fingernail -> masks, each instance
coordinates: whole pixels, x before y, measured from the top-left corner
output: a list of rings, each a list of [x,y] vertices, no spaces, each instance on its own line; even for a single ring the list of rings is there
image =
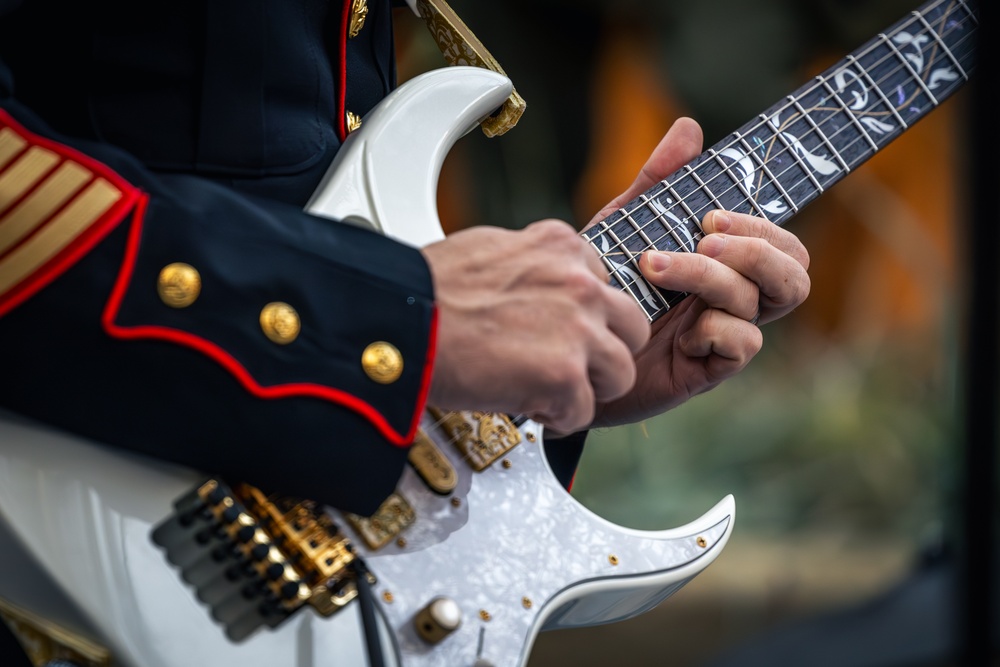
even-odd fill
[[[659,272],[668,269],[672,263],[673,259],[669,253],[656,251],[647,251],[648,261],[651,268],[655,271]]]
[[[713,214],[713,224],[715,231],[720,232],[728,231],[732,224],[732,220],[730,215],[726,212],[722,210],[716,210]]]
[[[698,247],[699,252],[709,257],[715,257],[721,254],[726,244],[726,236],[721,234],[710,234],[703,238]]]

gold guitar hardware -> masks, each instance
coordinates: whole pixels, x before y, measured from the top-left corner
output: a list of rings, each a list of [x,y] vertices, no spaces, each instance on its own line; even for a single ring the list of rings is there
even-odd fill
[[[451,65],[478,66],[506,76],[506,72],[481,42],[448,4],[443,0],[417,0],[417,8],[447,62]],[[513,128],[523,114],[526,107],[525,101],[515,90],[497,112],[480,122],[484,135],[490,137],[498,136]]]
[[[417,434],[414,442],[409,451],[408,460],[411,465],[431,490],[441,495],[447,495],[456,488],[458,479],[455,468],[444,454],[421,429]]]
[[[354,530],[360,535],[370,549],[376,550],[380,549],[397,537],[410,525],[415,521],[416,515],[415,511],[409,502],[398,493],[393,493],[387,498],[373,515],[369,517],[363,517],[355,514],[345,513]]]
[[[110,667],[111,659],[109,650],[50,621],[17,606],[0,598],[0,621],[8,626],[21,645],[31,663],[37,667],[41,667],[55,661],[65,661],[81,667]]]
[[[361,127],[362,123],[362,118],[356,114],[348,110],[346,113],[346,128],[348,135]]]
[[[262,626],[275,627],[307,603],[323,615],[332,615],[357,595],[353,570],[349,567],[355,558],[352,545],[321,506],[310,501],[264,493],[255,487],[243,484],[232,489],[217,479],[210,479],[178,500],[173,514],[153,529],[153,541],[166,551],[167,559],[181,570],[184,580],[196,588],[199,598],[211,607],[215,618],[225,626],[227,635],[237,642]]]
[[[474,470],[481,471],[493,464],[521,442],[521,433],[507,416],[501,413],[473,412],[444,412],[431,407],[430,412],[441,422],[441,427],[455,444],[463,458]]]

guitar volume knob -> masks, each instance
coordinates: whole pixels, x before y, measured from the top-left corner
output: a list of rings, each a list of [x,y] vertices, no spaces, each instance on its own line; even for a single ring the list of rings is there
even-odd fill
[[[461,624],[461,611],[457,603],[451,598],[440,596],[431,600],[416,616],[414,620],[416,629],[421,638],[432,644],[438,644],[458,628]]]

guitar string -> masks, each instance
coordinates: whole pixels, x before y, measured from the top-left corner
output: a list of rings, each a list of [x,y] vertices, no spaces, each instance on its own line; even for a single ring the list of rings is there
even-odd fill
[[[698,222],[701,216],[696,213],[693,221],[698,230],[691,230],[682,219],[677,225],[671,225],[664,222],[665,213],[672,213],[678,206],[672,202],[669,210],[655,215],[649,222],[641,226],[637,225],[630,217],[646,205],[649,200],[647,199],[642,201],[630,211],[624,207],[617,212],[623,214],[612,223],[608,224],[608,220],[615,215],[614,213],[603,221],[605,227],[601,233],[605,233],[609,231],[614,234],[613,226],[628,218],[635,231],[629,234],[623,236],[620,242],[616,243],[617,249],[613,249],[603,253],[599,252],[603,258],[613,254],[641,254],[642,251],[632,251],[625,246],[625,241],[628,241],[638,234],[644,233],[647,229],[651,227],[653,222],[657,223],[666,231],[650,245],[646,249],[656,247],[656,244],[669,236],[673,236],[674,240],[678,242],[678,246],[685,251],[690,251],[686,244],[682,243],[676,231],[683,228],[685,232],[685,236],[691,236],[691,232],[694,231],[694,236],[690,240],[694,242],[699,239],[693,238],[704,234],[700,232],[700,225]],[[803,166],[801,161],[796,158],[794,162],[791,162],[789,167],[783,171],[778,173],[776,177],[772,179],[772,183],[777,182],[775,189],[784,199],[791,201],[791,197],[787,197],[781,190],[778,184],[783,187],[788,187],[788,190],[792,190],[799,185],[812,179],[809,171]],[[701,189],[707,190],[710,196],[717,200],[719,196],[724,195],[739,187],[742,180],[735,178],[729,167],[723,166],[723,170],[716,175],[708,179],[707,182],[701,181],[705,188],[697,187],[694,191],[701,195]],[[817,111],[833,111],[825,118],[816,124],[821,131],[824,124],[837,116],[842,112],[850,113],[841,101],[841,108],[837,107],[818,107],[806,113],[814,113]],[[790,186],[781,183],[777,176],[785,175],[790,170],[797,167],[801,168],[806,176]],[[653,195],[654,199],[661,196],[676,184],[681,182],[683,176],[690,176],[691,171],[697,176],[697,168],[706,162],[702,162],[696,167],[691,168],[689,163],[690,171],[685,173],[682,177],[671,182],[669,178],[661,182],[663,187]],[[717,195],[707,187],[712,184],[714,180],[720,177],[726,178],[727,174],[729,178],[727,180],[732,182],[729,188],[718,195]],[[661,292],[659,300],[664,303],[665,307],[655,306],[656,316],[660,315],[677,302],[673,299],[669,300],[663,297]],[[796,100],[803,98],[810,92],[814,92],[821,86],[828,85],[828,79],[819,79],[817,83],[808,91],[801,94]],[[937,55],[936,53],[938,46],[936,41],[935,46],[932,52],[932,56],[922,76],[926,76],[928,70],[935,64]],[[736,145],[740,141],[745,141],[745,138],[753,133],[754,128],[751,128],[744,134],[735,133],[739,139],[729,144],[730,147]],[[858,141],[865,142],[868,133],[863,130],[857,139],[842,147],[842,150],[849,148]],[[877,86],[905,69],[905,67],[898,67],[876,83]],[[641,303],[640,299],[632,292],[632,285],[628,282],[623,280],[623,291],[627,290],[636,301]],[[871,155],[866,156],[847,165],[846,161],[837,153],[838,158],[847,166],[848,170],[866,159]],[[736,208],[745,204],[755,201],[752,195],[749,197],[745,197],[732,208]],[[846,131],[850,127],[855,127],[855,123],[849,123],[826,138],[834,137],[842,131]],[[773,158],[767,158],[764,162],[765,167],[768,161],[776,158],[780,158],[783,153],[787,153],[791,154],[791,151],[786,150],[777,152]],[[709,208],[716,208],[713,203],[706,202],[697,210],[699,212]],[[904,107],[918,96],[921,92],[919,89],[910,99],[902,104],[899,108]],[[932,100],[932,106],[926,110],[921,110],[917,120],[935,107],[936,105]],[[968,32],[963,38],[951,46],[954,48],[961,45],[967,37]],[[686,195],[678,198],[685,206],[690,195]],[[783,126],[793,121],[797,121],[804,118],[799,114],[798,117],[790,119]],[[880,64],[884,62],[886,58],[892,58],[895,52],[892,52],[876,64]],[[634,266],[638,266],[633,255],[628,262]],[[901,24],[899,30],[911,26],[913,22],[905,24]],[[942,23],[948,19],[951,14],[947,14],[940,18]],[[893,112],[889,111],[887,112],[879,112],[879,115],[889,115]],[[826,103],[824,102],[832,96],[828,95],[819,103]],[[867,92],[875,89],[875,87],[869,88],[862,88]],[[882,103],[877,100],[873,108],[877,107]],[[600,237],[599,233],[594,239],[588,239],[593,244],[594,240]],[[876,115],[872,111],[868,111],[866,115]],[[776,134],[771,142],[772,146],[776,141]],[[762,173],[759,180],[762,181],[765,174]],[[881,43],[875,43],[872,48],[879,46]],[[872,155],[879,150],[881,146],[871,153]],[[871,80],[870,74],[865,69],[865,72]],[[964,28],[964,22],[957,24]],[[643,195],[649,197],[649,191]],[[819,136],[823,136],[822,132],[818,131]],[[616,274],[620,279],[622,276],[616,272]],[[914,20],[919,21],[921,17],[918,17]],[[698,157],[705,157],[706,153]],[[703,199],[700,195],[698,199]],[[776,112],[780,115],[781,111]],[[790,108],[787,105],[785,109]],[[866,52],[858,52],[863,54]],[[881,99],[881,92],[879,96]]]
[[[793,97],[793,101],[780,108],[773,114],[769,118],[777,116],[791,108],[800,100],[812,93],[829,84],[829,79],[817,77],[817,82],[797,96],[788,96]],[[849,113],[846,108],[840,108],[836,107],[828,108],[820,108],[818,107],[806,112],[811,113],[818,111],[824,111],[832,109],[832,113],[821,121],[816,123],[817,127],[809,130],[804,137],[811,133],[815,133],[819,136],[823,136],[821,131],[823,124],[835,117],[842,111]],[[769,124],[769,120],[766,120],[748,129],[745,133],[741,134],[735,133],[739,138],[724,146],[720,152],[738,145],[740,141],[751,135],[756,131]],[[881,92],[879,84],[883,83],[890,78],[907,69],[906,64],[897,67],[877,82],[873,81],[874,85],[870,88],[865,87],[861,88],[866,92],[876,91]],[[627,211],[624,207],[618,211],[625,213],[622,217],[615,221],[615,224],[625,218],[634,214],[645,206],[646,202],[644,201],[639,203],[632,209]],[[653,199],[658,198],[674,185],[668,181],[669,177],[660,182],[664,187],[651,196]],[[875,41],[869,48],[858,51],[858,57],[862,57],[882,45],[885,41]],[[930,69],[936,61],[938,42],[935,40],[931,58],[926,65],[924,75],[926,75],[926,70]],[[891,59],[898,61],[898,57],[894,58],[895,52],[891,51],[885,57],[868,67],[871,68],[881,65]],[[805,120],[805,116],[798,114],[784,122],[778,131],[789,124],[801,120]],[[900,26],[894,34],[897,34],[914,23],[920,21],[920,17],[913,16],[910,23],[900,24]],[[784,154],[792,155],[794,159],[794,153],[786,147],[774,155],[772,159],[780,157]],[[905,101],[896,108],[900,108],[904,107],[915,99],[921,92],[919,89],[910,99]],[[729,188],[718,194],[723,195],[727,194],[738,187],[734,182]],[[828,136],[827,138],[835,136],[841,131],[853,126],[853,124],[848,124],[836,132]],[[942,23],[949,19],[950,13],[946,13],[938,20]],[[753,201],[752,197],[741,200],[737,205],[747,204],[748,202]],[[726,168],[721,172],[710,180],[710,181],[723,175],[730,170]],[[635,236],[638,232],[625,236],[622,241],[629,240]],[[877,113],[872,115],[892,115],[891,111]],[[653,219],[662,222],[663,214],[659,214]],[[808,177],[793,184],[793,188],[808,179]],[[950,33],[944,33],[938,33],[938,37],[943,41],[943,37]],[[777,134],[775,134],[771,141],[772,145],[777,142]],[[698,164],[698,167],[711,162],[710,160],[706,160]],[[960,41],[956,43],[956,46],[961,44],[969,33],[967,33]],[[921,111],[921,116],[933,109],[933,102],[932,107],[925,111]],[[866,68],[862,68],[868,76],[867,78],[872,79]],[[615,214],[614,213],[603,221],[607,226],[607,220]],[[678,227],[669,228],[669,231],[676,231]],[[778,174],[779,176],[788,172],[788,169]],[[680,197],[679,199],[686,202],[686,197]],[[704,157],[709,153],[705,152],[699,158]],[[800,163],[796,162],[792,162],[793,167]],[[964,23],[959,23],[959,27],[964,27]],[[650,197],[648,190],[644,195]],[[843,148],[849,148],[854,142]],[[728,180],[739,180],[732,177]],[[880,104],[876,100],[875,107]],[[970,17],[972,21],[975,21],[974,17]],[[659,237],[664,239],[666,235]],[[881,99],[881,95],[876,96]],[[950,0],[941,0],[943,2]],[[948,12],[953,11],[950,8]],[[825,99],[819,103],[825,102]],[[859,138],[863,139],[864,135]],[[711,150],[715,150],[714,146]]]
[[[676,241],[679,237],[674,233],[683,228],[687,237],[690,231],[694,231],[694,237],[703,236],[703,232],[700,231],[700,225],[698,221],[701,216],[696,216],[693,221],[698,230],[691,230],[685,225],[683,220],[677,225],[669,225],[664,222],[665,213],[658,213],[647,223],[642,226],[636,225],[634,221],[630,220],[635,231],[627,235],[623,236],[621,240],[614,244],[620,249],[612,249],[603,253],[598,249],[599,254],[603,257],[615,254],[641,254],[642,251],[631,251],[625,246],[625,242],[644,232],[651,227],[653,222],[657,222],[666,231],[651,244],[647,246],[646,249],[656,247],[656,243],[665,239],[669,236],[673,236]],[[790,163],[789,167],[782,171],[777,173],[770,183],[776,183],[776,189],[781,197],[791,202],[791,197],[786,196],[786,193],[781,192],[781,187],[787,191],[792,190],[799,185],[812,180],[809,173],[792,151],[788,150],[786,146],[783,149],[762,161],[764,166],[767,166],[769,161],[775,161],[786,154],[790,155],[794,158]],[[731,172],[729,167],[723,167],[722,171],[703,182],[705,188],[699,187],[694,190],[700,195],[702,190],[705,190],[716,199],[720,196],[724,196],[733,190],[739,188],[744,179],[737,179]],[[803,137],[807,136],[811,133],[815,133],[821,137],[826,136],[827,139],[835,137],[841,132],[851,127],[858,129],[856,125],[852,122],[847,123],[841,128],[829,135],[824,135],[821,131],[825,123],[830,122],[842,112],[850,114],[852,117],[857,118],[858,114],[852,114],[842,102],[840,107],[816,107],[807,111],[808,115],[820,111],[832,111],[827,117],[816,123],[816,128],[809,130]],[[885,116],[894,115],[892,111],[886,111],[874,112],[873,109],[883,104],[884,100],[881,99],[881,90],[878,86],[905,69],[905,66],[900,66],[878,81],[869,89],[866,85],[860,89],[865,92],[878,91],[880,94],[876,97],[878,98],[870,110],[862,111],[862,115],[869,117],[877,115],[881,115]],[[602,221],[606,228],[600,233],[605,233],[610,230],[613,234],[614,232],[611,227],[630,217],[647,205],[648,199],[638,203],[635,207],[630,210],[623,208]],[[711,163],[711,160],[705,160],[696,167],[690,167],[690,172],[687,172],[671,183],[669,179],[665,179],[661,182],[662,188],[651,196],[648,191],[643,195],[652,199],[656,199],[665,193],[685,177],[690,176],[691,171],[697,175],[697,168],[707,163]],[[805,177],[788,186],[780,182],[779,177],[788,173],[789,170],[799,167],[806,173]],[[708,186],[712,184],[717,178],[728,176],[726,180],[732,182],[727,189],[718,193],[712,192]],[[752,135],[755,129],[758,129],[766,124],[766,122],[748,129],[746,133],[742,134],[736,134],[738,138],[725,147],[732,147],[738,145],[740,141],[745,141],[746,137]],[[882,148],[884,146],[879,146],[870,154],[848,164],[835,148],[834,151],[840,160],[850,169],[866,159]],[[813,87],[799,95],[794,101],[797,101],[810,93],[817,91],[821,86],[828,85],[829,79],[820,79]],[[866,131],[862,130],[857,139],[845,145],[842,150],[849,148],[854,145],[859,141],[866,143],[869,136]],[[689,198],[695,195],[686,195],[681,197],[677,197],[678,203],[671,203],[670,208],[667,212],[673,212],[679,203],[687,204]],[[797,114],[783,123],[776,131],[780,132],[782,128],[791,123],[806,119],[801,114]],[[935,41],[932,57],[929,61],[926,70],[935,64],[937,56],[936,51],[939,45]],[[732,208],[756,202],[753,196],[745,197]],[[896,108],[902,108],[914,100],[923,91],[920,89],[908,100]],[[921,110],[917,120],[936,106],[933,101],[928,109]],[[706,203],[696,210],[699,212],[707,209],[716,207],[710,203]],[[886,59],[894,58],[895,52],[889,52],[891,53],[874,65],[876,66],[885,62]],[[657,306],[655,310],[665,312],[670,306],[662,297],[660,300],[665,302],[666,309]],[[792,107],[792,103],[785,106],[780,110],[774,113],[780,116],[783,111]],[[607,221],[616,214],[622,214],[612,224]],[[954,48],[962,44],[966,38],[964,35],[963,38],[951,46]],[[678,242],[679,247],[686,251],[690,251],[688,247],[683,243]],[[772,144],[779,143],[775,133],[770,142]],[[823,104],[834,95],[828,95],[819,104]],[[623,288],[631,292],[630,286],[627,282]],[[599,234],[592,239],[588,239],[592,244],[595,239],[599,238],[601,234]],[[899,31],[913,23],[901,25]],[[872,49],[864,51],[858,51],[863,56]],[[880,46],[882,42],[874,43],[872,48]],[[941,18],[942,22],[948,19],[948,14]],[[762,173],[758,181],[762,181],[765,174]],[[964,21],[957,25],[964,27],[965,23]],[[866,73],[871,80],[870,74],[867,70],[863,70]],[[631,259],[630,264],[635,265],[635,260]],[[704,157],[709,154],[707,152],[699,157]],[[697,238],[691,238],[692,242],[698,240]],[[638,301],[640,300],[633,294],[632,296]],[[919,21],[919,18],[915,18],[914,21]],[[837,89],[836,93],[843,92]],[[925,71],[922,75],[927,75]],[[874,138],[871,142],[875,143]],[[948,32],[943,35],[947,36]],[[781,185],[780,189],[777,185]],[[750,206],[751,210],[754,206]]]
[[[652,312],[646,312],[652,322],[687,295],[676,291],[669,298],[659,289],[652,290],[640,276],[631,270],[626,273],[621,270],[627,267],[639,268],[637,259],[646,250],[661,247],[661,242],[676,242],[676,251],[693,252],[695,245],[705,236],[699,222],[706,211],[718,208],[740,211],[745,204],[747,213],[756,214],[761,211],[757,196],[749,193],[755,190],[761,193],[772,187],[773,202],[783,206],[783,210],[769,211],[777,214],[773,221],[779,224],[792,217],[810,200],[822,192],[824,188],[819,182],[823,175],[813,176],[804,160],[797,158],[787,168],[774,174],[768,171],[782,160],[779,151],[772,162],[768,153],[762,161],[756,155],[751,159],[760,161],[757,186],[742,184],[755,176],[751,173],[739,180],[726,164],[715,175],[702,179],[698,174],[698,167],[686,166],[683,176],[673,181],[665,180],[662,189],[651,199],[645,194],[639,206],[632,210],[620,209],[613,223],[606,219],[593,238],[588,239],[600,256],[623,255],[627,257],[626,262],[616,262],[610,267],[622,290],[627,292],[647,311],[645,304],[650,304]],[[843,152],[861,142],[863,155],[846,158],[837,151],[836,158],[846,169],[846,173],[823,184],[828,188],[888,143],[871,147],[877,141],[867,131],[851,122],[827,137],[833,138],[852,127],[857,127],[858,137],[839,148]],[[694,182],[693,191],[681,196],[674,195],[678,202],[668,198],[647,222],[637,223],[633,216],[640,207],[656,205],[656,199],[675,186],[684,182],[685,178],[689,186]],[[596,245],[603,235],[622,233],[622,220],[627,220],[632,227],[624,226],[628,233],[604,252]],[[741,189],[741,201],[722,205],[718,199],[736,188]],[[799,169],[802,177],[794,183],[786,183],[781,180],[793,169]],[[792,196],[803,183],[811,189],[810,196],[797,199]],[[631,248],[627,245],[636,234],[644,235],[642,248]],[[651,240],[647,234],[655,224],[663,231],[659,237]],[[723,191],[711,190],[720,177],[729,187]],[[809,112],[830,111],[830,107],[818,107]],[[926,110],[917,110],[920,114],[916,120],[926,114]],[[658,303],[649,299],[656,293]],[[870,117],[877,115],[869,111],[864,115]],[[791,208],[784,206],[784,200],[791,203]],[[746,136],[740,136],[741,142],[746,142]],[[841,109],[833,109],[834,114],[839,114]],[[722,158],[712,155],[720,163]],[[771,217],[762,212],[761,217]],[[677,230],[685,235],[683,240]]]
[[[956,22],[956,26],[950,31],[934,30],[938,39],[934,39],[932,52],[923,72],[919,73],[922,81],[937,60],[937,49],[941,46],[938,40],[943,41],[954,30],[962,30],[970,23],[978,23],[971,10],[963,0],[958,0],[956,6],[953,0],[941,0],[920,11],[919,15],[915,14],[904,22],[900,22],[899,27],[889,35],[884,36],[888,39],[916,24],[921,24],[921,17],[937,8],[941,4],[952,1],[953,3],[938,20],[939,25],[948,25],[948,20],[959,5],[965,10],[963,18]],[[871,76],[869,70],[884,64],[888,60],[895,60],[898,64],[899,58],[895,50],[890,49],[888,53],[876,62],[866,67],[861,67],[862,71],[873,84],[869,89],[865,83],[861,88],[866,94],[877,90],[876,101],[869,109],[874,109],[884,104],[880,84],[907,70],[906,64],[900,64],[876,82]],[[775,181],[780,184],[780,176],[787,174],[791,169],[798,168],[804,171],[808,168],[803,166],[793,152],[782,142],[778,142],[777,136],[781,129],[791,123],[805,119],[798,111],[796,115],[783,122],[776,130],[770,141],[772,146],[776,143],[782,143],[782,149],[769,158],[762,160],[762,166],[767,165],[769,161],[775,161],[784,154],[791,156],[790,166],[779,172],[773,173]],[[822,127],[842,112],[846,113],[852,117],[856,116],[842,104],[841,107],[831,107],[827,108],[815,107],[805,113],[809,114],[819,111],[832,111],[827,117],[815,123],[816,126],[803,136],[814,133],[820,138],[821,143],[824,136],[831,139],[851,127],[856,127],[853,123],[849,122],[828,136],[821,132]],[[683,226],[683,222],[677,225],[669,226],[664,223],[664,213],[658,213],[652,220],[641,227],[637,227],[636,231],[621,239],[617,245],[624,247],[624,243],[638,235],[650,227],[652,222],[658,222],[666,231],[654,241],[650,247],[656,247],[656,243],[670,236]],[[829,85],[829,79],[817,77],[817,81],[812,86],[795,96],[794,100],[781,107],[768,118],[779,116],[784,112],[795,107],[795,102]],[[647,201],[639,201],[631,210],[627,210],[623,207],[597,224],[604,223],[609,230],[612,225],[632,216],[647,205]],[[728,188],[718,193],[710,190],[709,185],[715,180],[721,177],[725,178],[730,168],[726,166],[724,169],[704,182],[704,186],[712,195],[711,199],[717,199],[738,188],[735,177],[730,173],[727,180],[733,182]],[[767,126],[769,121],[764,120],[743,133],[736,132],[738,137],[717,152],[737,146],[748,136],[753,135],[755,131]],[[463,411],[447,411],[431,423],[427,428],[448,433],[444,425],[450,417],[457,415],[461,416]],[[686,172],[671,184],[666,178],[661,182],[662,188],[653,195],[642,193],[651,199],[656,199],[669,191],[674,185],[690,173]],[[872,52],[877,48],[885,44],[884,40],[877,39],[869,46],[849,55],[859,59]],[[782,184],[778,190],[782,197],[790,201],[790,197],[786,193],[802,183],[810,180],[808,173],[804,178],[800,179],[789,187]],[[714,207],[709,201],[696,210],[691,209],[691,213],[698,216],[694,221],[699,230],[701,230],[699,212]],[[912,102],[923,90],[919,85],[917,91],[895,109],[903,108]],[[861,141],[866,143],[867,134],[863,133],[856,139],[845,145],[844,150]],[[447,440],[447,444],[454,445],[464,436],[459,433],[453,435]],[[944,47],[952,50],[973,34],[970,30],[961,39],[953,45]],[[673,210],[682,202],[686,203],[691,194],[677,198],[677,203],[671,205],[669,210]],[[753,196],[744,198],[736,204],[737,207],[754,202]],[[935,104],[931,100],[931,107],[925,110],[920,110],[918,120],[935,108]],[[472,458],[472,452],[466,451],[461,458],[462,463],[468,463]],[[618,213],[624,213],[613,223],[608,223],[607,220]],[[863,156],[860,160],[848,166],[849,169],[868,158]],[[893,115],[891,110],[871,115]],[[602,258],[615,253],[609,252],[600,252]],[[834,89],[830,85],[830,89],[838,94],[844,91]],[[871,110],[861,110],[863,114],[871,114]],[[825,95],[819,104],[823,104],[828,99]],[[700,166],[711,161],[707,159],[697,165]],[[695,191],[700,193],[702,188],[698,187]],[[706,157],[707,152],[697,157]],[[883,146],[879,146],[875,151],[881,150]],[[687,250],[684,244],[678,245]],[[697,167],[691,169],[696,173]],[[662,296],[660,300],[667,301]],[[669,309],[669,304],[663,312]]]
[[[763,162],[765,166],[772,160],[776,160],[786,154],[792,155],[794,159],[786,169],[776,174],[772,182],[776,182],[786,189],[786,192],[811,179],[810,174],[794,154],[795,153],[787,149],[779,151],[774,155]],[[645,231],[652,226],[651,222],[657,222],[665,231],[650,247],[655,247],[655,243],[660,241],[670,236],[674,236],[675,240],[679,240],[675,232],[683,227],[686,232],[692,231],[684,225],[682,220],[681,224],[670,226],[664,222],[665,213],[658,213],[651,221],[642,226],[636,225],[634,221],[629,219],[636,231],[624,236],[616,245],[624,250],[628,250],[623,244],[639,234]],[[715,200],[737,188],[744,179],[736,179],[731,172],[729,167],[724,167],[723,170],[714,176],[708,178],[707,182],[703,181],[710,195],[714,195]],[[612,226],[617,224],[633,215],[647,205],[648,200],[638,202],[638,204],[630,210],[624,207],[617,212],[621,214],[614,222],[609,224],[608,220],[616,214],[613,214],[601,222],[605,225],[605,232],[612,228]],[[792,169],[799,167],[806,173],[805,177],[799,180],[790,186],[781,183],[779,177],[785,175]],[[833,107],[831,113],[821,121],[816,123],[817,128],[808,132],[816,132],[820,137],[824,136],[821,131],[825,123],[831,122],[842,112],[851,113],[845,108]],[[663,187],[652,196],[653,199],[660,197],[685,177],[691,174],[687,171],[684,175],[672,182],[668,179],[664,179],[661,183]],[[725,190],[719,193],[712,192],[707,186],[711,185],[713,181],[721,177],[725,178],[728,175],[727,181],[731,181],[730,186]],[[866,92],[876,91],[876,87],[905,69],[905,67],[898,67],[880,80],[871,88],[862,88]],[[759,129],[763,124],[762,124],[748,130],[745,134],[736,134],[739,138],[726,146],[731,147],[737,145],[741,141],[745,141],[746,137],[752,135],[755,129]],[[854,123],[848,123],[838,130],[827,136],[828,139],[837,136],[840,132],[845,131],[851,127],[856,127]],[[859,141],[866,142],[867,133],[861,133],[857,139],[841,148],[846,149],[854,145]],[[825,79],[820,81],[812,88],[808,91],[800,95],[798,99],[805,97],[808,93],[817,91],[816,90],[827,82]],[[753,196],[748,197],[744,197],[741,201],[737,202],[734,208],[754,202],[755,203]],[[706,163],[712,164],[711,160],[705,160],[696,167],[692,167],[691,171],[697,175],[697,168]],[[603,258],[611,254],[626,254],[620,251],[616,252],[609,251],[600,253]],[[898,108],[904,107],[919,95],[920,90],[909,99]],[[799,115],[796,117],[788,120],[783,126],[793,121],[805,120],[803,116]],[[854,162],[850,165],[847,165],[849,169],[871,156],[870,155]],[[690,195],[686,195],[682,197],[678,197],[680,203],[686,204]],[[807,113],[813,113],[816,111],[829,111],[831,108],[815,108]],[[791,197],[786,197],[784,193],[781,193],[781,189],[776,186],[775,188],[781,196],[791,202]],[[928,109],[920,111],[920,118],[934,108],[933,106]],[[698,208],[699,212],[710,207],[707,203]],[[693,222],[700,229],[698,222],[701,216],[696,216]],[[686,251],[690,250],[684,243],[677,244]],[[677,204],[671,203],[670,212],[677,208]],[[775,134],[771,141],[772,146],[777,140],[777,134]],[[934,62],[933,58],[928,64],[927,69],[933,66]],[[702,188],[698,188],[694,191],[701,195]],[[891,112],[880,112],[880,115],[887,115],[893,113]],[[877,100],[873,107],[877,107],[882,103]],[[840,160],[846,164],[838,152],[837,154]],[[702,158],[709,154],[707,152],[698,157]],[[646,197],[650,197],[649,191],[643,195]],[[878,64],[884,63],[885,59],[884,57]],[[941,20],[945,20],[949,17],[945,15]],[[821,103],[825,102],[830,96],[827,96]],[[871,153],[872,156],[881,146]],[[762,174],[759,180],[763,180],[764,174]],[[954,45],[955,46],[961,45],[961,41]],[[776,114],[780,115],[781,111],[777,111]],[[885,58],[892,58],[891,54]],[[783,108],[789,109],[790,105]],[[868,115],[874,115],[870,111]],[[593,239],[589,239],[593,244]],[[700,233],[696,230],[695,234]],[[881,94],[877,97],[881,98]]]

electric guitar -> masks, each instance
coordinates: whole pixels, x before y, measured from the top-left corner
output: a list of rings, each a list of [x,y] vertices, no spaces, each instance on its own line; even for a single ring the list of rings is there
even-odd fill
[[[396,491],[371,518],[355,516],[299,499],[274,497],[254,488],[82,441],[8,414],[0,416],[0,547],[7,565],[0,579],[0,615],[17,628],[36,657],[69,656],[82,665],[181,667],[203,664],[361,666],[378,653],[402,666],[454,665],[512,667],[524,664],[539,630],[608,623],[634,616],[656,606],[716,559],[734,528],[735,508],[730,496],[687,526],[654,532],[625,529],[582,508],[555,480],[544,457],[543,428],[532,421],[485,413],[428,413]],[[692,253],[703,234],[698,221],[713,207],[751,213],[781,224],[947,98],[967,80],[975,66],[976,3],[959,0],[932,0],[583,234],[609,269],[613,286],[628,293],[653,322],[687,295],[657,289],[643,281],[636,260],[647,248]],[[414,78],[387,97],[347,140],[307,208],[311,213],[373,228],[410,244],[423,245],[443,237],[435,205],[441,163],[455,141],[503,104],[513,90],[507,77],[480,68],[450,67]]]

